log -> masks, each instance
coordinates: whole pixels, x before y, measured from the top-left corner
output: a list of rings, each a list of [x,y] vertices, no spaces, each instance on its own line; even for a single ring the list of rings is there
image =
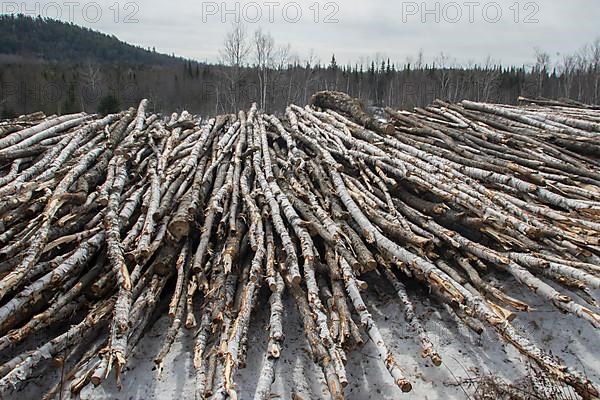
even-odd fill
[[[290,104],[280,116],[266,114],[254,104],[239,113],[202,119],[185,112],[170,115],[152,114],[149,101],[109,117],[83,114],[51,118],[39,113],[0,123],[0,398],[13,398],[28,384],[42,385],[47,398],[77,396],[88,385],[101,385],[113,370],[120,387],[139,341],[160,317],[169,322],[154,360],[160,375],[178,335],[192,335],[182,344],[193,360],[196,398],[231,399],[247,396],[236,383],[255,339],[252,323],[264,311],[268,322],[260,377],[254,389],[254,399],[269,399],[288,327],[283,322],[289,306],[296,308],[309,353],[324,384],[322,397],[342,400],[354,381],[345,365],[350,353],[367,340],[374,342],[380,363],[397,387],[393,397],[400,398],[427,369],[406,370],[385,340],[385,331],[372,314],[374,293],[384,294],[401,312],[388,316],[392,322],[410,328],[427,363],[439,366],[445,353],[435,347],[418,312],[418,302],[431,297],[427,304],[478,334],[485,332],[513,347],[549,377],[571,387],[582,399],[597,398],[599,387],[584,374],[533,343],[528,332],[515,329],[512,322],[532,309],[519,298],[521,291],[530,291],[534,299],[556,307],[548,318],[579,318],[600,330],[597,293],[600,288],[600,132],[598,108],[563,100],[521,99],[524,105],[512,106],[465,101],[455,104],[438,101],[428,107],[402,111],[387,109],[388,122],[372,117],[358,100],[340,92],[318,92],[307,107]],[[46,379],[53,359],[65,366],[61,380]]]

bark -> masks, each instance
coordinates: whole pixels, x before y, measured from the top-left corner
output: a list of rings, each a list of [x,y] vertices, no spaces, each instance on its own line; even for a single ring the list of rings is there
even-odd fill
[[[354,377],[346,373],[347,353],[364,344],[363,334],[376,345],[381,362],[401,391],[409,391],[418,371],[403,371],[370,312],[370,294],[387,284],[394,289],[393,299],[421,347],[421,354],[437,366],[442,361],[416,311],[424,296],[436,300],[428,303],[478,334],[491,330],[552,378],[571,386],[581,398],[598,398],[598,387],[585,376],[532,343],[529,331],[518,332],[510,322],[531,307],[512,295],[522,288],[566,313],[555,318],[580,317],[600,329],[596,292],[600,287],[600,165],[597,160],[600,119],[593,108],[570,102],[534,101],[535,105],[511,106],[469,102],[451,104],[442,102],[409,111],[386,110],[390,123],[375,118],[355,99],[335,91],[315,94],[310,107],[291,105],[279,116],[264,114],[254,103],[249,110],[204,120],[185,112],[167,117],[151,113],[147,99],[137,108],[106,117],[85,114],[47,118],[41,113],[0,124],[0,349],[5,353],[0,370],[0,396],[9,398],[26,382],[51,371],[51,357],[66,369],[60,381],[40,380],[51,387],[45,396],[76,396],[89,384],[100,385],[114,369],[118,385],[139,341],[158,318],[167,314],[171,320],[155,359],[160,373],[182,328],[192,329],[195,398],[240,398],[236,381],[255,337],[250,327],[269,291],[269,337],[254,398],[269,399],[287,328],[283,322],[286,303],[297,308],[310,354],[326,387],[320,397],[341,399]],[[295,397],[309,391],[304,383]]]

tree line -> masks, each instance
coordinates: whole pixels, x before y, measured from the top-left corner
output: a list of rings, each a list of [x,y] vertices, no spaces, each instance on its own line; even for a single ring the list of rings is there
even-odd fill
[[[255,100],[268,112],[282,111],[289,103],[305,104],[313,93],[320,90],[340,90],[358,98],[368,105],[402,108],[424,107],[437,98],[452,101],[464,99],[514,104],[519,96],[557,98],[569,98],[587,103],[600,104],[600,38],[573,53],[554,60],[541,49],[536,49],[529,65],[505,67],[491,58],[480,64],[459,65],[449,55],[441,54],[427,61],[422,51],[415,57],[399,63],[379,54],[369,60],[341,66],[333,55],[326,63],[319,60],[312,53],[304,58],[294,54],[290,45],[279,45],[271,34],[260,29],[251,32],[242,24],[233,24],[225,36],[218,64],[208,64],[160,54],[125,44],[109,36],[58,21],[50,23],[23,16],[36,23],[35,38],[44,38],[44,27],[62,24],[67,37],[74,38],[73,30],[81,35],[73,50],[78,56],[58,60],[26,52],[27,41],[21,41],[21,48],[11,50],[0,44],[0,112],[3,117],[40,110],[50,114],[61,114],[79,111],[94,112],[107,112],[137,103],[141,98],[149,98],[155,111],[182,109],[201,115],[231,112],[247,106]],[[94,35],[102,35],[105,49],[98,55],[79,52]],[[145,59],[139,61],[130,51]],[[117,46],[120,50],[110,51],[111,46]],[[0,18],[0,32],[3,25]]]

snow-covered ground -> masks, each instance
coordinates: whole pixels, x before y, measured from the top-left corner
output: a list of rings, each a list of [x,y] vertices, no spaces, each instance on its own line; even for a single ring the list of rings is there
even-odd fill
[[[401,393],[379,360],[375,346],[368,341],[364,347],[349,354],[347,368],[349,384],[344,391],[348,400],[378,399],[470,399],[478,386],[467,381],[490,374],[511,383],[527,380],[531,364],[511,346],[503,343],[492,329],[487,329],[480,337],[458,323],[444,311],[440,305],[429,301],[426,293],[414,293],[413,299],[418,312],[444,361],[441,367],[436,367],[429,361],[421,358],[419,345],[407,328],[398,302],[392,297],[378,295],[372,286],[365,295],[373,316],[413,386],[412,393]],[[157,322],[140,343],[123,378],[123,388],[119,392],[113,378],[100,387],[85,389],[82,399],[145,399],[193,399],[193,371],[191,353],[193,332],[183,331],[165,362],[165,369],[159,377],[155,370],[153,360],[161,345],[162,335],[166,332],[169,321],[165,317]],[[513,323],[538,345],[559,357],[567,364],[583,372],[595,383],[600,383],[600,335],[586,322],[571,315],[561,314],[557,309],[521,287],[515,282],[510,282],[502,289],[530,304],[535,309],[529,313],[520,313]],[[286,340],[276,372],[277,378],[272,389],[274,399],[291,399],[294,393],[304,400],[324,398],[325,381],[318,368],[312,362],[295,307],[287,301],[285,322]],[[240,399],[252,399],[267,341],[267,308],[259,310],[251,324],[247,367],[239,372],[237,378]]]

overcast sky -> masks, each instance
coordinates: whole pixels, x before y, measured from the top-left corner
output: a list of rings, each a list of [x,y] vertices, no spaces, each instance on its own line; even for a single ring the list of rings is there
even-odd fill
[[[78,1],[72,0],[40,1],[0,1],[2,12],[18,11],[31,15],[37,13],[70,21],[114,35],[127,42],[202,61],[216,62],[224,36],[234,18],[232,11],[238,10],[250,31],[260,27],[271,33],[279,44],[290,44],[294,53],[303,61],[312,50],[321,62],[328,63],[333,52],[340,63],[354,63],[379,57],[402,63],[415,58],[421,48],[428,63],[443,52],[460,64],[481,63],[489,56],[505,64],[529,64],[533,61],[534,47],[538,47],[549,53],[555,62],[563,53],[572,53],[600,36],[600,0],[546,0],[537,2],[509,0],[485,1],[431,1],[349,0],[334,2],[326,0],[298,0],[293,2],[257,1],[147,0],[142,1],[114,0]]]

